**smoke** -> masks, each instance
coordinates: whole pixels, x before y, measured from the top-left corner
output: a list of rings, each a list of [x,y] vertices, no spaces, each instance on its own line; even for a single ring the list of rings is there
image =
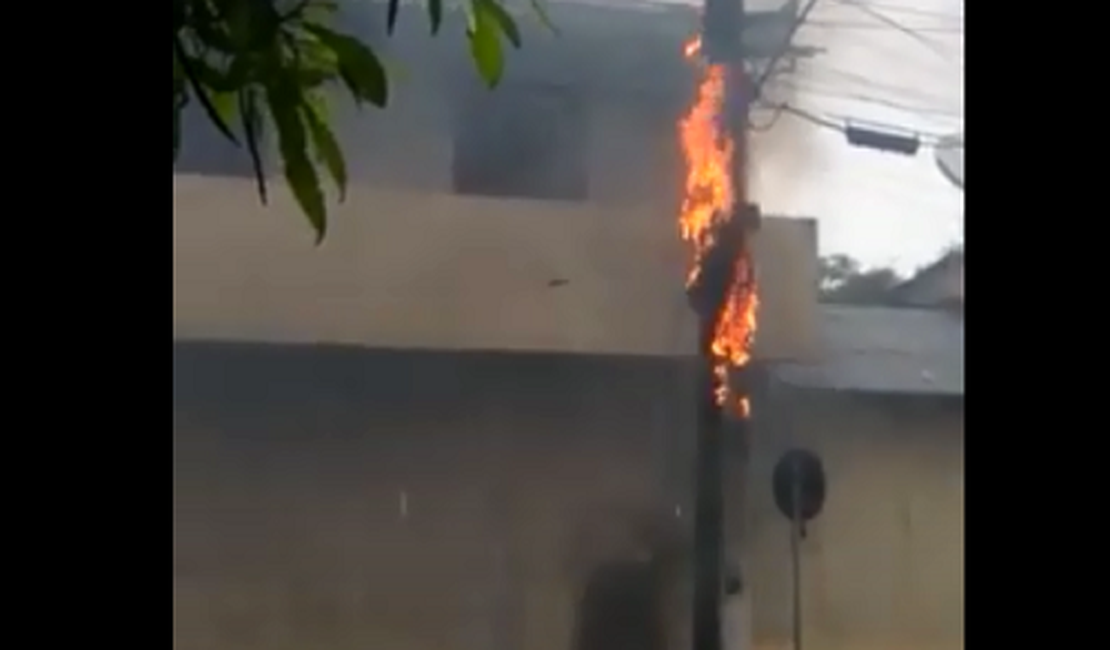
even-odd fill
[[[796,104],[798,94],[794,87],[770,82],[761,105],[752,111],[750,119],[752,126],[749,141],[749,160],[748,165],[751,199],[761,204],[767,212],[796,212],[799,204],[798,195],[806,186],[810,176],[818,172],[828,163],[818,142],[814,127],[775,107]]]

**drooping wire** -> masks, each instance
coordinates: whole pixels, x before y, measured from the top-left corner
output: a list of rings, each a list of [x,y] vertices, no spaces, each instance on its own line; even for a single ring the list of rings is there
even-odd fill
[[[889,25],[827,19],[807,21],[807,27],[834,29],[861,30],[889,30],[903,32],[904,30],[895,28]],[[964,27],[946,26],[905,26],[916,34],[932,33],[943,34],[964,34]]]
[[[800,27],[804,24],[809,15],[817,4],[818,0],[808,0],[807,4],[803,7],[797,18],[792,22],[782,45],[766,65],[753,87],[752,99],[758,101],[767,82],[774,72],[777,65],[790,48],[795,35]]]
[[[785,110],[785,105],[779,105],[772,107],[771,106],[772,114],[766,123],[762,124],[749,123],[749,129],[754,132],[766,132],[771,130],[779,120]]]
[[[843,5],[856,6],[865,5],[873,9],[877,9],[886,13],[898,13],[947,20],[963,20],[962,14],[943,12],[889,3],[859,0],[827,0],[830,2]]]
[[[863,2],[844,2],[850,6],[914,40],[931,51],[938,56],[948,62],[953,62],[942,46],[923,34],[897,20],[886,15],[882,12]]]
[[[830,76],[842,79],[848,83],[881,92],[902,97],[926,101],[943,101],[943,99],[917,89],[898,85],[880,82],[863,74],[826,66],[815,67],[811,65],[808,67],[809,79],[813,81],[822,81],[821,77]]]
[[[836,99],[842,99],[884,106],[896,110],[925,117],[962,118],[962,112],[936,107],[907,104],[895,100],[858,93],[821,88],[807,87],[791,80],[779,80],[778,84],[796,92],[813,94]]]
[[[783,103],[773,107],[782,112],[787,113],[820,127],[843,133],[847,131],[848,125],[871,127],[883,131],[900,132],[916,136],[922,146],[935,146],[946,141],[944,135],[919,131],[915,129],[910,129],[903,126],[863,119],[838,117],[817,114],[787,103]]]

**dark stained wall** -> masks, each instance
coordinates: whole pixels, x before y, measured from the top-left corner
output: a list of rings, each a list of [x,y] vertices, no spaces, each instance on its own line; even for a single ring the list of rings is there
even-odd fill
[[[689,368],[682,361],[626,357],[377,351],[348,348],[178,343],[175,347],[175,645],[182,650],[240,648],[424,648],[569,650],[582,635],[577,608],[589,582],[604,565],[620,568],[660,548],[683,548],[690,519],[692,417]],[[746,544],[729,544],[731,557],[741,559],[751,600],[738,636],[763,650],[789,647],[789,574],[785,521],[774,511],[768,487],[772,463],[783,450],[798,444],[821,452],[829,477],[829,501],[806,541],[803,560],[806,634],[815,648],[962,648],[963,452],[962,400],[888,398],[794,390],[773,383],[758,395],[751,445],[729,444],[729,539],[745,524]],[[670,648],[683,648],[683,571],[676,568],[661,612],[680,621],[662,625]],[[747,480],[738,470],[749,453],[752,463]]]
[[[390,648],[570,648],[577,627],[575,606],[592,571],[610,559],[634,560],[657,539],[683,537],[685,521],[674,514],[688,490],[689,454],[683,443],[686,417],[679,405],[686,383],[682,362],[624,358],[360,351],[356,349],[179,343],[175,347],[175,643],[177,648]]]

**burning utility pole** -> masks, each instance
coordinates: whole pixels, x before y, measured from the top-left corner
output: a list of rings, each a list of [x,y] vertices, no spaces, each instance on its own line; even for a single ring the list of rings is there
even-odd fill
[[[722,402],[722,392],[731,388],[722,384],[730,378],[720,372],[720,360],[714,349],[720,316],[724,311],[733,287],[738,280],[736,260],[741,253],[746,215],[737,214],[716,231],[717,242],[703,259],[698,279],[689,289],[689,298],[699,320],[699,358],[697,390],[697,436],[695,478],[693,650],[718,650],[722,648],[721,604],[724,558],[724,450],[722,438],[724,431],[724,412],[729,402]],[[737,429],[746,426],[746,406],[737,423]],[[747,403],[747,395],[732,396],[739,403]],[[734,433],[747,434],[734,429]]]
[[[754,267],[749,240],[759,222],[759,210],[748,202],[746,165],[749,88],[745,71],[742,39],[744,12],[743,0],[706,0],[702,36],[687,47],[687,56],[701,55],[703,75],[695,102],[679,127],[687,168],[686,189],[680,218],[683,238],[692,244],[693,254],[687,284],[689,301],[698,318],[699,347],[694,545],[693,650],[722,650],[722,592],[724,556],[724,424],[726,411],[732,410],[737,419],[734,431],[744,436],[751,405],[744,382],[729,381],[749,362],[757,302]]]

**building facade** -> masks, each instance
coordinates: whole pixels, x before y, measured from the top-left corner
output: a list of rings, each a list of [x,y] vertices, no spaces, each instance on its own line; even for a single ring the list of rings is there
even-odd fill
[[[692,512],[693,330],[683,292],[684,255],[674,224],[683,170],[674,125],[692,94],[692,74],[678,52],[699,25],[692,9],[625,10],[558,6],[552,8],[563,35],[551,39],[525,25],[526,48],[511,57],[504,85],[493,95],[477,87],[457,31],[430,41],[423,16],[401,15],[402,34],[387,40],[372,15],[348,14],[353,30],[377,43],[401,79],[388,109],[356,116],[353,107],[337,106],[338,133],[347,151],[351,185],[321,248],[276,179],[268,208],[260,206],[241,153],[189,137],[175,179],[175,646],[181,649],[343,648],[588,650],[596,613],[614,605],[588,596],[616,567],[643,564],[657,603],[643,605],[645,635],[636,649],[686,647],[689,573],[684,562]],[[911,599],[914,576],[895,584],[868,582],[840,564],[867,570],[856,544],[892,545],[899,563],[948,548],[932,538],[908,537],[891,527],[902,511],[888,503],[881,472],[866,470],[873,458],[908,486],[914,447],[896,442],[900,431],[932,431],[932,423],[845,407],[797,376],[831,377],[827,314],[817,305],[817,231],[812,219],[767,218],[755,246],[763,296],[757,362],[775,371],[756,401],[755,439],[728,446],[730,558],[742,565],[748,587],[730,606],[730,647],[772,647],[783,640],[779,522],[769,515],[761,474],[782,446],[794,441],[818,447],[829,461],[833,495],[808,553],[820,553],[807,590],[818,647],[861,647],[851,643],[951,647],[952,573],[936,573],[918,619],[886,624],[888,594]],[[918,528],[953,520],[947,495],[914,510]],[[889,538],[859,539],[868,512]],[[853,433],[830,436],[830,423]]]

